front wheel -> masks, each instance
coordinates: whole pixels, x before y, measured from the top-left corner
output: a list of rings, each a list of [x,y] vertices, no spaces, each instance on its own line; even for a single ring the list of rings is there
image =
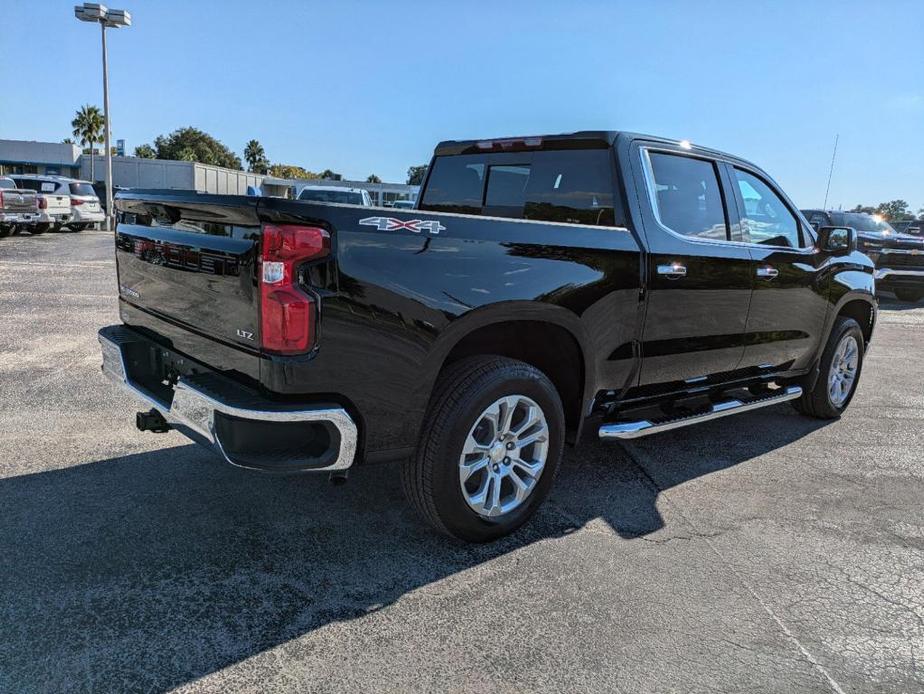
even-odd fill
[[[37,235],[42,234],[49,230],[51,226],[49,223],[40,223],[29,227],[29,230],[32,235]]]
[[[854,396],[861,372],[865,350],[864,337],[859,325],[855,320],[840,315],[836,319],[820,362],[820,372],[813,389],[805,391],[801,397],[793,402],[793,406],[803,414],[822,419],[833,419],[838,417],[844,412]]]
[[[405,494],[421,516],[436,529],[469,542],[488,542],[514,531],[530,518],[552,488],[562,454],[564,435],[564,415],[560,398],[551,381],[540,371],[527,363],[496,356],[466,358],[450,366],[438,380],[415,457],[405,463],[402,473]]]
[[[895,288],[894,293],[898,299],[905,302],[916,303],[924,296],[924,291],[918,289],[908,288]]]
[[[0,225],[0,238],[9,236],[11,233],[14,227],[5,225]]]

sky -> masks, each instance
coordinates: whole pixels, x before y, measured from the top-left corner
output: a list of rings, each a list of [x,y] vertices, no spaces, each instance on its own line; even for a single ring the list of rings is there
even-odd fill
[[[921,0],[728,2],[647,0],[643,1],[425,2],[136,0],[120,4],[133,14],[133,27],[109,32],[110,94],[114,138],[125,138],[128,150],[184,125],[204,129],[241,155],[246,141],[258,138],[272,162],[296,164],[316,172],[328,168],[358,180],[374,173],[386,181],[404,182],[408,166],[427,163],[437,141],[565,132],[584,129],[628,130],[688,140],[747,158],[768,171],[801,208],[822,205],[836,135],[840,136],[828,207],[907,200],[915,211],[924,206],[924,4]],[[73,0],[3,0],[0,61],[8,68],[0,101],[0,138],[57,141],[69,136],[74,113],[83,103],[102,104],[99,30],[73,18]]]

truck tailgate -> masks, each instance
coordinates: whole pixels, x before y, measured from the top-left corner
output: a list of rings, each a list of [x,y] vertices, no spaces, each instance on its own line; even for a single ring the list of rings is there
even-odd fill
[[[116,239],[119,289],[121,298],[138,308],[205,336],[252,350],[258,349],[259,293],[255,276],[256,253],[260,232],[254,198],[211,196],[207,203],[172,201],[168,204],[159,204],[156,195],[148,195],[143,199],[119,199],[119,209],[126,213],[118,225]]]

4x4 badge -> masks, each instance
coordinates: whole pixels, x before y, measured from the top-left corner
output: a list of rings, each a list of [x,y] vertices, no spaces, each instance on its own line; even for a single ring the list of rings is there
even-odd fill
[[[437,234],[447,228],[435,220],[401,220],[396,218],[378,217],[369,217],[359,220],[360,225],[372,226],[376,227],[378,231],[389,231],[408,230],[417,233],[425,232],[432,234]]]

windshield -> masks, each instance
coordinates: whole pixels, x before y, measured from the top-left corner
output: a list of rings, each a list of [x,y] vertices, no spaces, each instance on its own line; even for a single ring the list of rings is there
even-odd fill
[[[95,196],[96,194],[90,183],[70,183],[69,187],[71,195],[88,196]]]
[[[299,195],[298,200],[307,200],[359,205],[363,205],[362,195],[358,192],[316,189],[304,189]]]
[[[859,231],[882,233],[895,233],[895,231],[888,223],[878,220],[871,215],[863,213],[843,213],[844,220],[843,225],[852,227]]]
[[[0,188],[5,189],[12,189],[17,188],[15,184],[11,179],[5,178],[0,178]]]

